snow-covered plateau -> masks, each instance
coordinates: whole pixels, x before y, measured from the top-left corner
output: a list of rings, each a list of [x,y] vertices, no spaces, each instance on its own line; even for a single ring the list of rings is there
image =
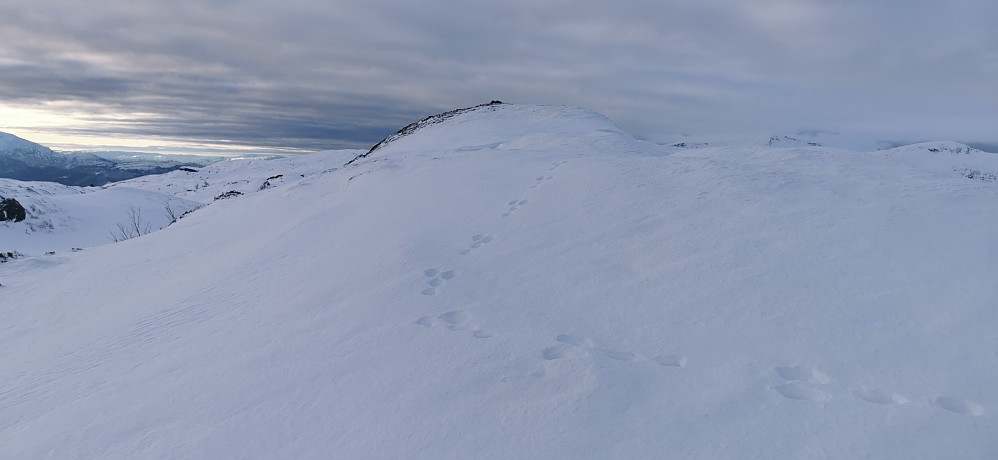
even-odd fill
[[[232,161],[88,189],[0,180],[0,195],[19,199],[34,217],[0,224],[0,250],[25,254],[0,265],[0,441],[3,458],[609,459],[998,459],[998,156],[944,141],[868,153],[810,145],[775,146],[765,142],[663,146],[636,140],[599,114],[578,108],[502,104],[463,111],[392,137],[370,152],[331,152],[278,160]],[[131,209],[141,209],[153,232],[113,244],[108,235]],[[170,225],[164,202],[178,215],[195,210]]]

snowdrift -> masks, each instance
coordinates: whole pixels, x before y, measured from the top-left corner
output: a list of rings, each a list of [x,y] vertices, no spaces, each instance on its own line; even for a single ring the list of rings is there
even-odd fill
[[[953,169],[903,160],[900,152],[851,152],[826,148],[712,147],[684,150],[636,141],[598,114],[575,108],[503,105],[469,111],[398,138],[347,166],[330,161],[308,177],[285,177],[285,185],[212,203],[159,232],[111,245],[0,264],[0,344],[6,356],[0,370],[0,443],[11,458],[702,458],[988,458],[997,455],[998,309],[997,217],[998,183],[965,177]]]

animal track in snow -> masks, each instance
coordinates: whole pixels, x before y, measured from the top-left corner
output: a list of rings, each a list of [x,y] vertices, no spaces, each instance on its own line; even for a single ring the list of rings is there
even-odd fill
[[[424,295],[435,295],[437,291],[436,288],[441,286],[444,281],[449,281],[457,276],[457,272],[454,270],[448,270],[442,271],[437,268],[431,268],[424,270],[423,275],[429,279],[427,283],[430,287],[420,291]]]
[[[469,247],[463,250],[458,254],[463,255],[468,255],[472,250],[477,249],[492,242],[495,238],[491,235],[483,234],[477,234],[471,237],[472,242]],[[440,275],[443,277],[443,274]]]
[[[565,164],[569,161],[565,160],[564,161],[556,162],[552,163],[552,167],[548,169],[550,170],[554,170],[561,166]]]
[[[852,393],[859,398],[872,403],[884,405],[898,405],[905,404],[909,402],[908,398],[898,393],[879,389],[868,389],[864,390],[857,390]]]
[[[961,398],[945,396],[941,396],[935,399],[935,402],[938,406],[948,411],[964,415],[979,416],[984,415],[984,407],[975,402]]]
[[[610,350],[601,350],[606,356],[612,359],[623,361],[634,361],[638,359],[637,355],[631,352]]]
[[[453,310],[439,315],[438,318],[449,325],[448,327],[453,330],[458,330],[465,329],[471,321],[471,315],[467,312],[463,310]]]
[[[544,359],[549,360],[553,360],[558,359],[564,356],[564,346],[553,346],[544,349],[541,354]]]
[[[795,382],[778,386],[774,389],[785,397],[791,399],[797,400],[814,401],[819,402],[831,399],[831,395],[817,388],[813,385],[808,384],[804,382]]]
[[[819,388],[819,385],[829,384],[831,380],[824,374],[816,369],[805,365],[790,367],[776,367],[775,371],[783,379],[792,382],[775,387],[775,390],[785,397],[790,399],[821,402],[831,399],[831,395]]]
[[[816,369],[805,365],[798,365],[800,366],[788,367],[777,367],[776,372],[784,379],[790,381],[802,381],[820,384],[828,384],[831,380],[825,375]]]
[[[831,379],[817,369],[804,365],[790,367],[776,367],[775,370],[780,377],[791,382],[773,388],[783,396],[790,399],[821,402],[832,399],[832,395],[823,390],[824,386],[831,383]],[[854,396],[867,402],[883,405],[898,406],[909,403],[910,399],[904,395],[894,391],[875,388],[873,389],[859,389],[852,392]],[[949,396],[940,396],[934,400],[935,405],[945,410],[962,415],[979,416],[984,415],[984,407],[976,402],[961,398]]]
[[[552,179],[553,179],[553,176],[538,176],[536,179],[535,183],[530,187],[532,188],[536,188],[543,183]]]
[[[547,359],[555,359],[560,358],[563,354],[565,349],[570,346],[598,352],[611,359],[622,361],[637,361],[642,358],[636,353],[595,347],[593,343],[589,338],[579,335],[561,334],[554,339],[562,344],[545,349],[541,354]],[[672,366],[681,367],[686,365],[686,358],[680,355],[669,355],[665,356],[657,356],[653,361],[664,366]]]
[[[494,336],[495,334],[477,328],[472,321],[472,315],[466,311],[462,310],[452,310],[436,316],[424,316],[415,321],[415,324],[422,326],[431,328],[440,325],[445,325],[449,330],[458,331],[472,329],[472,335],[477,338],[489,338]]]
[[[509,207],[507,212],[503,214],[503,217],[507,217],[517,210],[520,207],[528,203],[527,199],[515,199],[508,202]]]

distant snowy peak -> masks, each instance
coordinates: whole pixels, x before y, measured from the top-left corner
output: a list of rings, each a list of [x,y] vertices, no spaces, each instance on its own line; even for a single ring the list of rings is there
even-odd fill
[[[882,154],[897,161],[925,169],[932,170],[949,174],[956,173],[966,178],[993,183],[998,182],[998,154],[986,152],[960,143],[947,141],[936,141],[903,146],[883,151]]]
[[[48,148],[36,143],[21,138],[11,134],[0,132],[0,162],[7,161],[16,161],[24,163],[31,166],[64,166],[68,163],[66,157],[55,152]]]
[[[802,140],[800,138],[783,135],[784,136],[772,135],[768,141],[768,145],[774,147],[795,147],[808,146],[817,147],[823,145],[818,142]]]
[[[988,153],[964,144],[950,141],[937,141],[929,142],[919,143],[897,147],[887,151],[895,154],[921,153],[923,152],[939,154],[952,154],[973,155],[984,154]]]

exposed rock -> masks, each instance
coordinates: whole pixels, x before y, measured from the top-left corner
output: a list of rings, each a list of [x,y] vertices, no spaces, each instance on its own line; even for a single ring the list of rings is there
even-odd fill
[[[4,198],[0,197],[0,221],[15,222],[20,222],[26,219],[27,215],[25,208],[16,200],[12,198]]]
[[[234,197],[242,195],[243,193],[238,191],[232,190],[227,192],[226,192],[215,197],[214,200],[225,199]]]

